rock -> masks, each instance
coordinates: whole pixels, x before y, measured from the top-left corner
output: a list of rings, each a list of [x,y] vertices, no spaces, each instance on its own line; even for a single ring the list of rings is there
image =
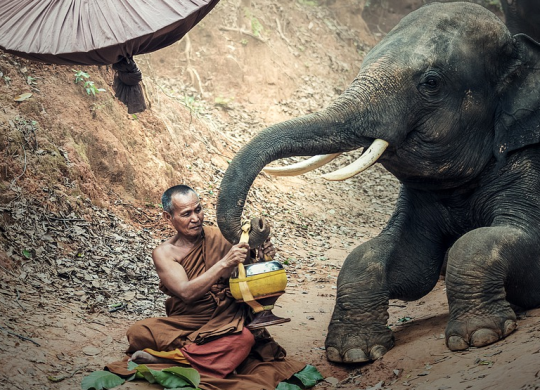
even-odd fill
[[[92,356],[98,355],[101,351],[101,350],[95,347],[91,346],[87,346],[82,349],[82,350],[85,355]]]

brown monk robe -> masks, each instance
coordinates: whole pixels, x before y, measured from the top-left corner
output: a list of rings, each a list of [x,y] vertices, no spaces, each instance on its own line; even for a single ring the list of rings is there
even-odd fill
[[[278,383],[289,378],[295,373],[304,368],[305,364],[285,358],[286,351],[274,341],[265,328],[254,335],[244,326],[244,321],[249,321],[249,309],[246,304],[237,303],[232,297],[228,288],[228,281],[221,278],[206,294],[195,303],[187,305],[181,299],[171,295],[166,302],[167,317],[146,319],[135,323],[127,332],[129,344],[128,354],[139,350],[176,351],[188,361],[191,366],[201,373],[201,381],[199,388],[207,390],[240,390],[275,389]],[[187,255],[179,262],[186,271],[189,280],[203,273],[228,253],[232,245],[226,241],[216,227],[204,227],[201,238]],[[129,375],[135,371],[127,371],[127,359],[106,366],[109,370],[121,375]],[[158,369],[172,366],[158,364],[149,366]],[[162,290],[167,293],[167,289],[162,286]]]

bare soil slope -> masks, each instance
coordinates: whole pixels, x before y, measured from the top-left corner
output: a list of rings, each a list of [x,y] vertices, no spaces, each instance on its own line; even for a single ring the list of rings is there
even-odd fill
[[[227,162],[248,139],[270,124],[321,109],[346,88],[359,69],[363,56],[403,15],[421,5],[422,0],[368,2],[237,0],[224,0],[179,43],[158,52],[138,58],[151,108],[133,117],[112,95],[112,73],[109,67],[64,67],[31,63],[0,52],[0,389],[77,389],[83,376],[124,355],[126,328],[137,319],[165,314],[150,256],[151,249],[172,232],[160,219],[159,195],[167,186],[183,182],[192,185],[202,196],[209,224],[215,224],[215,200]],[[451,353],[445,348],[443,335],[448,312],[443,279],[432,293],[417,302],[391,302],[390,326],[396,331],[396,347],[376,363],[348,366],[329,364],[324,357],[324,340],[334,301],[336,279],[343,260],[354,247],[377,235],[391,214],[397,195],[398,182],[378,165],[361,176],[339,183],[324,182],[318,175],[351,161],[357,153],[348,153],[323,170],[294,178],[274,178],[261,174],[249,196],[246,215],[267,215],[274,225],[274,240],[289,277],[288,292],[279,299],[276,314],[292,318],[290,323],[268,328],[293,358],[315,365],[327,379],[317,389],[540,389],[540,310],[520,314],[519,329],[505,341],[487,348]],[[75,72],[84,70],[97,87],[107,91],[89,96],[81,84],[75,82]],[[120,388],[157,388],[143,383],[128,383]],[[24,93],[33,94],[18,103],[13,99]]]

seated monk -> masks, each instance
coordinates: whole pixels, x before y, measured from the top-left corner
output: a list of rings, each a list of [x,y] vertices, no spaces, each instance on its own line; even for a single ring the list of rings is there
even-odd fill
[[[304,368],[305,364],[285,358],[286,351],[275,342],[264,328],[252,332],[243,324],[250,319],[251,311],[247,304],[237,302],[230,293],[228,280],[234,267],[245,261],[249,254],[249,246],[245,243],[231,245],[221,234],[218,228],[203,226],[204,214],[198,195],[189,186],[179,185],[168,189],[162,196],[163,216],[176,230],[176,234],[156,247],[152,255],[156,270],[160,279],[160,289],[170,296],[165,303],[167,317],[151,318],[136,322],[127,332],[130,360],[140,364],[183,364],[196,369],[201,375],[200,389],[232,389],[239,390],[274,389],[280,381],[288,379],[296,372]],[[263,252],[273,257],[275,249],[268,239],[263,246]],[[123,369],[116,363],[108,365],[108,369],[119,374],[125,374],[125,360]]]

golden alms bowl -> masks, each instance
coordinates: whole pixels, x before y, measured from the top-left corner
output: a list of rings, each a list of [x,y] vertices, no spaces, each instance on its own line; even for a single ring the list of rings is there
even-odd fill
[[[246,281],[253,298],[259,298],[280,295],[284,293],[287,283],[287,278],[286,273],[282,265],[277,261],[267,261],[244,265],[245,271],[245,277],[241,278],[238,274],[238,269],[235,269],[230,279],[230,288],[232,296],[239,301],[243,301],[243,296],[238,283]]]

